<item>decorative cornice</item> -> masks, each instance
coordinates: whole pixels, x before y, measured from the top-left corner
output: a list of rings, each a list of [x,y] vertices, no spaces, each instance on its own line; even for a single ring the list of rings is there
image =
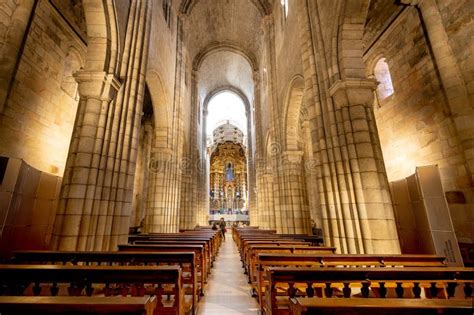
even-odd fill
[[[73,75],[75,79],[78,83],[78,87],[79,91],[81,97],[97,99],[103,101],[111,101],[115,96],[117,92],[120,88],[121,84],[120,80],[113,74],[109,74],[105,72],[99,71],[93,71],[81,70],[74,73]]]
[[[347,79],[343,80],[338,80],[329,88],[329,92],[331,96],[333,96],[338,92],[341,90],[356,89],[366,89],[375,90],[377,86],[377,81],[374,79]]]

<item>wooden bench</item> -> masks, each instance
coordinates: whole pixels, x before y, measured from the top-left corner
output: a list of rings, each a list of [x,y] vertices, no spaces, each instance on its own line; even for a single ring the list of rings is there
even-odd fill
[[[221,243],[215,236],[210,234],[208,235],[199,233],[195,234],[182,233],[178,234],[174,233],[175,234],[149,234],[133,235],[129,236],[129,243],[133,244],[138,242],[147,241],[156,241],[175,240],[179,241],[183,240],[194,241],[202,241],[206,242],[206,248],[209,252],[210,258],[214,261]]]
[[[189,230],[180,229],[180,233],[182,233],[188,235],[210,236],[212,237],[212,242],[215,243],[215,246],[218,250],[222,242],[222,235],[219,230],[212,230],[211,227],[207,227],[209,228],[204,228]]]
[[[472,300],[452,300],[430,299],[367,299],[361,298],[339,299],[303,298],[292,298],[290,301],[290,314],[295,315],[344,315],[348,314],[355,315],[371,315],[375,314],[394,315],[404,314],[405,315],[437,315],[441,314],[452,315],[472,315],[473,309]]]
[[[271,244],[259,244],[255,245],[250,245],[248,249],[247,255],[246,268],[248,271],[249,283],[252,283],[252,279],[256,279],[257,275],[256,273],[257,267],[257,255],[260,253],[269,253],[310,254],[329,255],[335,253],[335,248],[331,247],[314,246],[298,245],[283,245],[279,246]]]
[[[273,240],[269,241],[248,241],[244,243],[242,250],[241,257],[242,263],[244,268],[246,268],[248,263],[249,263],[249,249],[254,246],[262,245],[277,246],[290,246],[309,247],[311,244],[304,242],[297,241],[283,240]],[[247,269],[244,270],[247,272]]]
[[[243,263],[245,263],[247,259],[248,250],[250,246],[259,245],[273,245],[284,246],[282,245],[291,246],[310,246],[310,244],[308,243],[294,240],[284,239],[274,239],[262,240],[258,239],[260,240],[246,240],[241,242],[241,247],[239,250],[239,254]]]
[[[255,271],[256,276],[252,278],[252,287],[254,294],[258,296],[260,302],[261,302],[267,282],[265,276],[265,271],[270,267],[318,267],[322,268],[329,267],[419,267],[447,267],[445,258],[433,255],[357,255],[355,254],[333,255],[303,254],[260,253],[256,254]]]
[[[233,229],[233,238],[239,248],[240,246],[240,242],[244,237],[255,236],[268,235],[272,235],[276,234],[276,230],[263,230],[257,229],[247,230],[245,231],[241,229],[237,228],[238,229]]]
[[[215,260],[217,255],[220,243],[213,242],[212,236],[200,235],[169,234],[160,235],[152,234],[146,234],[144,235],[132,235],[128,238],[130,244],[145,244],[145,242],[167,242],[165,241],[178,243],[189,242],[203,242],[204,246],[205,246],[206,256],[208,259],[210,267]]]
[[[210,274],[211,270],[212,264],[213,259],[209,249],[208,243],[202,240],[174,239],[163,239],[161,240],[156,240],[136,241],[132,244],[137,245],[202,245],[204,253],[203,257],[205,258],[206,266],[208,266],[207,270],[207,274]]]
[[[197,306],[199,294],[197,294],[198,286],[196,268],[196,254],[193,252],[155,252],[150,253],[144,252],[81,252],[59,251],[16,251],[10,263],[21,264],[56,264],[91,265],[106,265],[110,266],[117,265],[163,265],[163,264],[180,266],[182,270],[182,281],[183,285],[189,285],[191,288],[183,288],[186,294],[192,296],[192,310],[193,314],[197,312]]]
[[[165,236],[169,235],[174,236],[178,235],[193,236],[210,237],[213,244],[218,249],[222,241],[222,235],[219,230],[214,230],[208,229],[204,230],[198,229],[200,230],[180,230],[180,233],[151,233],[146,235],[157,236]]]
[[[185,314],[184,295],[182,288],[181,268],[177,266],[87,266],[65,265],[0,265],[0,295],[13,296],[31,295],[40,296],[48,293],[52,296],[63,295],[64,283],[68,286],[66,295],[73,296],[92,296],[97,295],[112,296],[116,295],[127,296],[144,296],[150,293],[156,295],[157,303],[154,314]]]
[[[364,298],[387,298],[388,289],[394,289],[397,298],[421,298],[422,288],[427,288],[428,298],[435,298],[441,295],[451,298],[455,297],[456,287],[459,286],[463,291],[464,298],[472,298],[472,284],[474,280],[474,268],[432,267],[420,268],[414,267],[398,268],[299,268],[269,267],[266,271],[268,284],[265,290],[264,310],[265,314],[288,314],[289,308],[289,298],[302,297],[314,297],[318,287],[325,294],[321,297],[330,298],[338,296],[346,298],[353,298],[353,290],[360,290],[360,295]],[[301,290],[302,286],[306,289]]]
[[[17,314],[101,314],[99,315],[120,314],[153,315],[157,302],[156,297],[152,296],[136,297],[61,297],[57,296],[53,297],[37,296],[0,296],[0,314],[4,315]]]
[[[196,274],[198,278],[200,295],[203,296],[204,294],[204,285],[207,281],[208,268],[204,254],[204,249],[202,245],[182,245],[184,244],[166,245],[162,244],[158,245],[141,245],[123,244],[118,245],[119,252],[158,252],[171,252],[176,253],[187,252],[191,252],[195,253],[196,257]]]

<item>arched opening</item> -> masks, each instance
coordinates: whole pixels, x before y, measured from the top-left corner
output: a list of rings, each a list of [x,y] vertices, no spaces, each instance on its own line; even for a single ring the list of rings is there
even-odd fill
[[[144,229],[146,212],[146,208],[148,184],[150,156],[152,147],[154,128],[154,109],[150,92],[148,85],[145,85],[144,99],[143,99],[141,123],[140,127],[138,143],[138,147],[134,185],[132,207],[129,224],[131,228]]]
[[[394,92],[390,71],[387,63],[385,58],[380,58],[375,65],[373,72],[376,79],[379,83],[376,90],[378,99],[381,101],[392,95]]]
[[[209,224],[217,221],[222,217],[231,224],[249,224],[248,206],[247,140],[248,122],[245,104],[241,97],[232,91],[226,90],[212,96],[207,106],[206,129],[207,148],[209,156]]]
[[[308,191],[311,191],[312,182],[308,183],[310,172],[306,169],[307,163],[312,160],[312,156],[308,156],[305,152],[310,152],[312,149],[306,148],[307,142],[312,142],[305,135],[309,135],[308,126],[308,111],[304,102],[304,80],[302,76],[298,75],[293,78],[289,84],[286,100],[285,124],[284,128],[285,132],[285,146],[282,153],[283,167],[283,173],[286,179],[282,182],[283,188],[282,197],[288,201],[284,209],[281,210],[281,220],[279,229],[283,233],[310,233],[311,229],[310,219],[311,219],[309,202],[308,197]]]
[[[209,102],[207,110],[206,131],[206,136],[210,141],[209,137],[212,137],[214,130],[219,126],[230,122],[240,129],[244,135],[244,140],[247,135],[247,118],[245,105],[241,97],[230,91],[223,91],[212,97]]]

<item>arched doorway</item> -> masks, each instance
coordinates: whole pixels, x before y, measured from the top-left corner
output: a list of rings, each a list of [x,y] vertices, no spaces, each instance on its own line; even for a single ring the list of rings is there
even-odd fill
[[[248,174],[247,167],[248,157],[247,141],[248,137],[247,130],[248,124],[246,108],[242,99],[232,91],[223,91],[213,96],[208,102],[206,121],[206,143],[209,161],[209,223],[216,221],[222,217],[231,224],[249,224],[248,207]]]

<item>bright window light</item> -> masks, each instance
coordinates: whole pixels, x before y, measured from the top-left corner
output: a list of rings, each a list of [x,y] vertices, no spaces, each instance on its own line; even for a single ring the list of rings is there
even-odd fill
[[[289,7],[288,2],[290,0],[281,0],[281,5],[283,9],[285,16],[286,19],[288,16],[288,11]]]
[[[246,136],[247,132],[247,119],[245,111],[245,106],[241,98],[234,93],[226,91],[218,94],[211,99],[208,106],[207,125],[206,136],[212,136],[213,131],[219,126],[228,122],[237,126]]]

